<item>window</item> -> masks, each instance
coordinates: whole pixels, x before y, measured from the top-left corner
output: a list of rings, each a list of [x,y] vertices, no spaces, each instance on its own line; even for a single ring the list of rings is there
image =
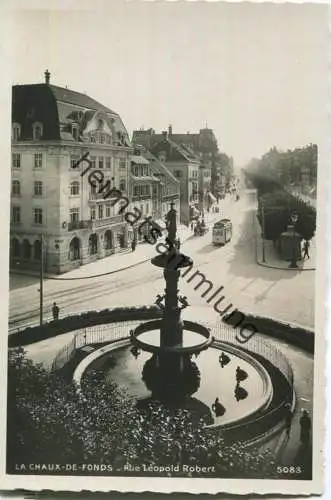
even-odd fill
[[[107,144],[111,144],[111,136],[110,135],[106,135],[106,142]]]
[[[34,184],[34,196],[42,196],[43,194],[43,183],[40,181],[35,181]]]
[[[12,131],[12,139],[15,141],[19,140],[21,131],[21,128],[19,124],[13,124]]]
[[[103,157],[99,157],[99,169],[103,169],[104,165],[104,159]]]
[[[21,166],[21,155],[18,153],[13,153],[12,156],[12,167],[15,169],[19,169]]]
[[[20,181],[16,180],[13,180],[12,183],[12,196],[20,196]]]
[[[35,140],[39,140],[42,136],[43,131],[42,129],[42,125],[39,123],[34,123],[33,126],[33,139]]]
[[[120,159],[119,162],[119,167],[122,168],[126,168],[126,159]]]
[[[77,224],[79,221],[79,208],[75,207],[75,208],[70,209],[70,223],[73,224]]]
[[[90,218],[91,220],[95,220],[96,218],[96,211],[94,207],[90,209]]]
[[[111,207],[110,205],[106,205],[106,218],[111,217]]]
[[[106,157],[106,169],[110,169],[111,167],[111,159],[110,157]]]
[[[33,209],[34,217],[34,224],[40,225],[43,224],[43,212],[42,208],[35,208]]]
[[[72,181],[70,185],[70,195],[74,196],[79,195],[79,187],[80,189],[79,182],[77,181]]]
[[[138,166],[134,166],[134,174],[135,176],[139,176],[139,173]]]
[[[98,208],[98,217],[99,219],[103,219],[103,207],[104,209],[103,205],[99,205]]]
[[[97,185],[95,184],[91,184],[91,193],[92,195],[96,195],[97,193]]]
[[[92,143],[96,143],[96,139],[95,136],[91,136],[90,138],[90,142]]]
[[[35,154],[34,155],[34,168],[42,168],[42,153],[37,153]]]
[[[146,215],[150,214],[149,213],[149,203],[146,203]]]
[[[96,167],[96,156],[91,156],[90,159],[92,165],[92,169],[95,169]]]
[[[176,177],[178,178],[182,177],[182,172],[179,170],[177,170],[174,172]]]
[[[121,179],[123,180],[120,180],[120,182],[119,187],[120,191],[125,191],[126,189],[126,185],[125,180]]]
[[[15,224],[20,224],[21,222],[21,207],[19,206],[12,206],[12,223]]]
[[[134,190],[133,192],[134,196],[139,196],[139,188],[138,186],[134,186]]]
[[[105,140],[105,138],[104,134],[101,134],[100,137],[100,143],[103,144],[104,144]]]
[[[71,156],[70,161],[70,168],[77,169],[78,167],[77,163],[79,162],[79,157],[77,156]]]

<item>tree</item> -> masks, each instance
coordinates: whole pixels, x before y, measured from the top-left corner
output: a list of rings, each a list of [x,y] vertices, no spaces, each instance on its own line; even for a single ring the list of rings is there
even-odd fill
[[[196,421],[188,409],[167,407],[158,402],[148,401],[142,409],[118,387],[105,381],[103,373],[91,372],[83,378],[80,390],[72,383],[68,383],[55,373],[50,373],[26,359],[22,349],[18,348],[10,353],[8,365],[8,387],[7,472],[14,473],[14,463],[47,463],[65,464],[70,463],[111,464],[115,470],[126,465],[168,466],[182,464],[215,465],[215,476],[237,477],[241,476],[272,475],[275,469],[270,451],[259,452],[257,448],[249,452],[244,450],[240,444],[228,445],[220,433],[208,431],[202,419]],[[188,475],[180,469],[178,475]]]

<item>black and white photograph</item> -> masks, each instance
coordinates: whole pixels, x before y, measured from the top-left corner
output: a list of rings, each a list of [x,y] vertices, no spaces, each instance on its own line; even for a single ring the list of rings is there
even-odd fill
[[[74,2],[62,7],[46,3],[12,9],[6,35],[10,51],[8,106],[8,161],[4,164],[2,244],[7,251],[3,269],[3,294],[8,294],[7,335],[3,335],[2,365],[6,369],[6,410],[3,424],[5,464],[1,479],[2,488],[34,490],[151,491],[155,492],[321,494],[323,489],[325,312],[325,202],[328,179],[323,156],[327,118],[328,24],[327,5],[206,2]]]

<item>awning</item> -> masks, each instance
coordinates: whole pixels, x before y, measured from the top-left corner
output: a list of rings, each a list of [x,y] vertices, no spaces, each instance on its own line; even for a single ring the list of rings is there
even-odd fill
[[[162,232],[163,231],[167,228],[166,227],[165,221],[159,219],[157,220],[152,220],[152,226],[156,229]]]
[[[198,210],[193,206],[191,206],[191,217],[199,217],[200,215],[200,211]]]
[[[214,203],[217,202],[217,201],[214,195],[210,192],[208,192],[209,199]]]

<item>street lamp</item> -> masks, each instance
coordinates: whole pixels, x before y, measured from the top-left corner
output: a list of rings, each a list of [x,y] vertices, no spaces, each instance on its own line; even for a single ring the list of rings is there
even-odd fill
[[[296,242],[295,238],[296,234],[295,228],[299,217],[297,213],[293,212],[290,217],[292,225],[292,261],[289,267],[294,269],[299,267],[298,266],[296,260]]]
[[[264,199],[260,198],[261,206],[261,219],[262,225],[262,260],[264,264],[266,262],[265,257],[265,222],[264,205],[263,200]]]

